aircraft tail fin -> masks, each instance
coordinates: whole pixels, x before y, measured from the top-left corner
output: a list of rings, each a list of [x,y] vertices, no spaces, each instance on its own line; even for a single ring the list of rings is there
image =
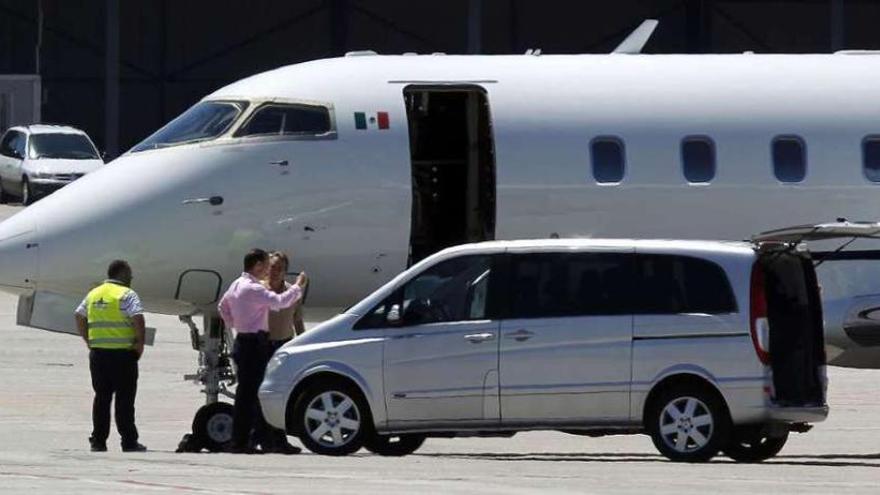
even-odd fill
[[[660,21],[653,19],[648,19],[644,21],[619,44],[612,52],[615,54],[639,54],[654,32]]]

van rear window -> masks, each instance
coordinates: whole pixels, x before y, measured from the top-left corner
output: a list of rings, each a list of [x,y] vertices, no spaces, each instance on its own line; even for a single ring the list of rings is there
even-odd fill
[[[710,261],[686,256],[668,255],[638,255],[637,259],[638,271],[638,296],[634,312],[638,314],[675,314],[690,313],[723,314],[737,312],[737,304],[727,277],[723,269],[718,265]]]

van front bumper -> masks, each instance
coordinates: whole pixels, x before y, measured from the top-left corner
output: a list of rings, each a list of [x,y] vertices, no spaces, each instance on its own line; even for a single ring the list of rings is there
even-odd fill
[[[807,423],[820,422],[825,420],[829,413],[829,408],[826,404],[822,406],[796,407],[790,407],[772,406],[770,409],[770,419],[781,422],[790,423]]]
[[[286,430],[286,405],[287,393],[273,390],[262,385],[258,393],[260,405],[265,419],[268,424],[275,428]]]
[[[35,197],[41,197],[46,196],[71,183],[71,180],[43,179],[34,178],[29,180],[32,193]]]

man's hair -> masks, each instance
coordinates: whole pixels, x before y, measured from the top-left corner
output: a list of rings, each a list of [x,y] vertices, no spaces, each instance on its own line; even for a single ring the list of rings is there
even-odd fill
[[[129,264],[124,260],[113,260],[110,264],[107,270],[107,275],[109,279],[114,279],[118,280],[126,273],[131,271]]]
[[[278,259],[284,263],[285,270],[289,269],[289,259],[287,255],[283,252],[279,251],[274,251],[269,255],[271,259],[272,258]]]
[[[258,248],[254,248],[249,252],[245,255],[243,264],[245,272],[250,272],[254,267],[258,263],[267,261],[269,256],[267,252],[263,250]]]

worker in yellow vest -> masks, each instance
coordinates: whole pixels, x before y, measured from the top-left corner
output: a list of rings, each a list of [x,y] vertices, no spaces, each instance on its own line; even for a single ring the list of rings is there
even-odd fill
[[[115,394],[115,418],[123,452],[146,452],[146,447],[138,442],[138,432],[136,427],[134,406],[138,379],[138,362],[144,350],[145,322],[139,297],[130,287],[132,279],[132,271],[127,261],[117,260],[110,264],[107,272],[108,278],[104,283],[90,291],[76,310],[76,322],[78,330],[90,350],[89,357],[92,384],[95,394],[92,413],[93,429],[90,440],[92,452],[103,452],[107,450],[106,443],[110,429],[110,405]]]

